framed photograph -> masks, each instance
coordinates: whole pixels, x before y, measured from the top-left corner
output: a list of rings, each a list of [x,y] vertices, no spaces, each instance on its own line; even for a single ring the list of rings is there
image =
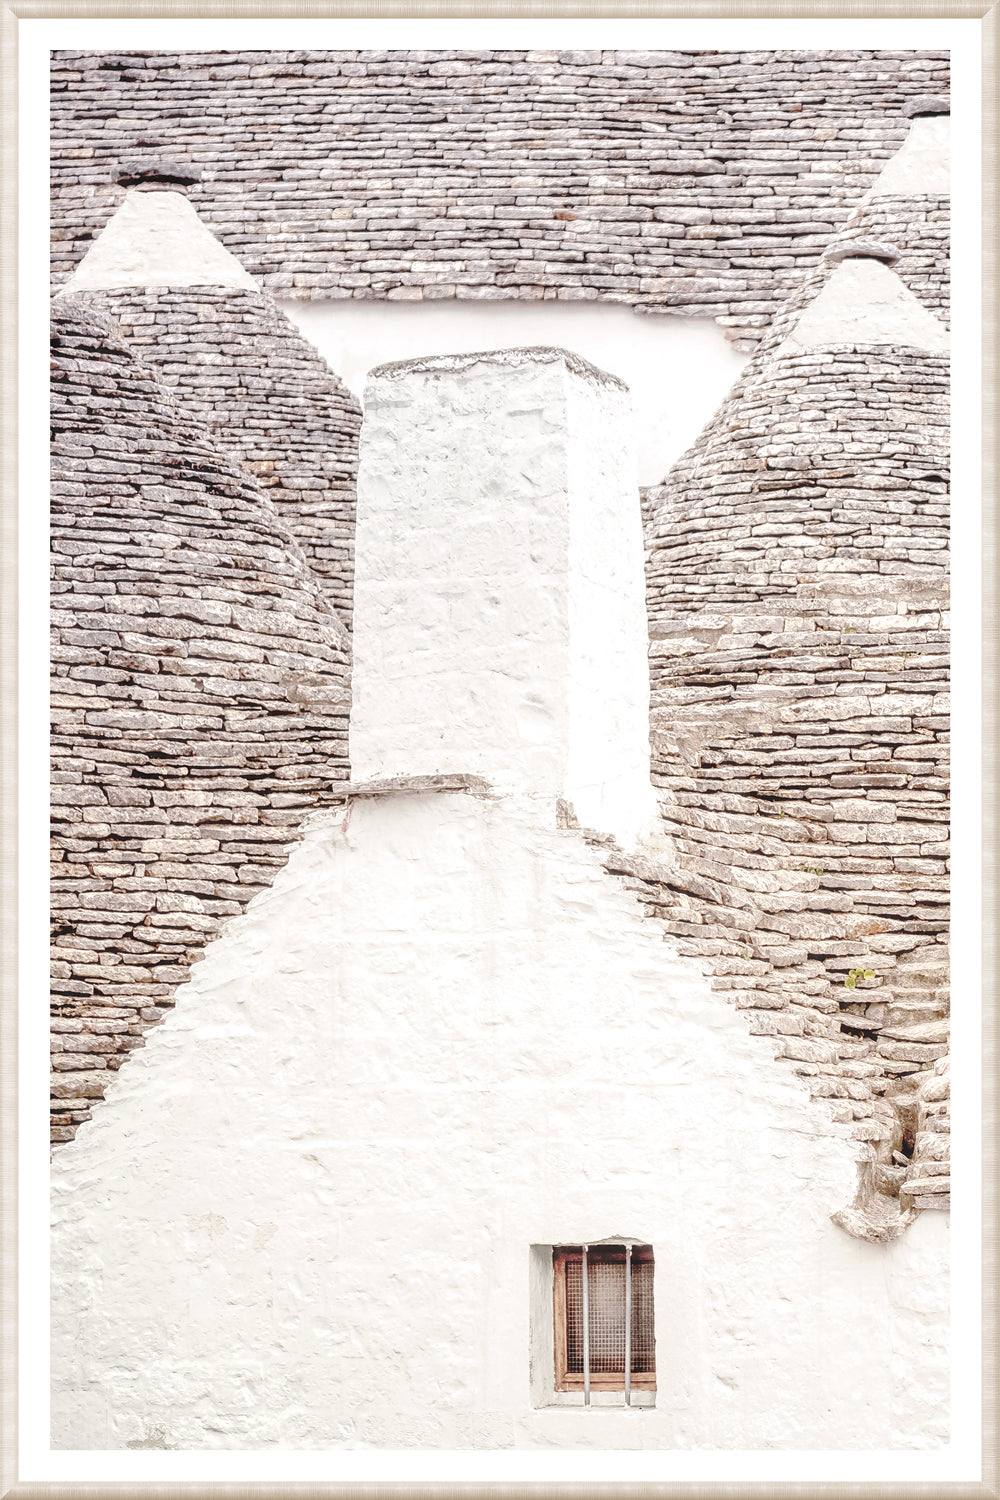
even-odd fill
[[[575,1495],[773,1493],[994,1495],[992,1369],[982,1361],[994,1200],[983,1192],[983,1060],[994,1056],[980,954],[991,958],[993,655],[993,260],[980,249],[993,204],[993,21],[979,9],[873,16],[751,14],[417,15],[183,15],[137,4],[128,15],[40,3],[6,12],[11,217],[19,253],[6,285],[19,503],[9,510],[10,647],[8,833],[18,852],[7,1057],[18,1056],[18,1093],[6,1116],[10,1396],[3,1495],[398,1493]]]

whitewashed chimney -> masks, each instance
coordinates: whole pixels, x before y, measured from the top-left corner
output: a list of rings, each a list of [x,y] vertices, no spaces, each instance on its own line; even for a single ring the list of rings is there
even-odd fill
[[[376,369],[366,390],[358,490],[351,760],[354,779],[461,772],[483,775],[499,789],[570,801],[580,821],[631,842],[644,831],[656,811],[649,776],[649,691],[642,535],[629,393],[623,383],[562,349],[528,348],[422,359]]]

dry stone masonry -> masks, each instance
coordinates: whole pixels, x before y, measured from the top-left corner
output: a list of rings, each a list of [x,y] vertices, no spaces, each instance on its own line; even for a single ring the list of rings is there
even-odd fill
[[[854,1235],[892,1240],[920,1209],[948,1207],[948,665],[947,57],[937,53],[365,52],[55,54],[53,62],[54,274],[72,294],[55,300],[55,1140],[67,1140],[223,922],[272,881],[311,810],[345,795],[358,406],[272,303],[269,291],[300,298],[608,299],[647,313],[713,316],[753,358],[717,415],[663,483],[644,492],[652,687],[652,770],[663,820],[657,845],[637,854],[589,831],[606,864],[731,1004],[858,1146],[859,1198],[837,1218]],[[121,275],[112,237],[135,219],[190,223],[188,199],[207,228],[202,271]],[[577,825],[564,801],[558,826]]]
[[[945,327],[949,326],[950,302],[949,234],[950,230],[950,200],[948,180],[949,118],[938,101],[936,114],[916,117],[903,147],[857,204],[839,232],[774,317],[755,350],[758,360],[778,348],[800,321],[804,310],[816,302],[837,266],[856,256],[871,271],[871,261],[888,266],[919,308]],[[910,165],[902,172],[897,165],[901,161]]]
[[[53,960],[53,1138],[70,1139],[115,1070],[158,1018],[224,920],[242,911],[282,865],[306,810],[324,802],[347,773],[349,653],[343,628],[278,512],[251,476],[231,463],[127,344],[108,317],[76,297],[62,297],[53,304]]]
[[[506,51],[62,52],[53,55],[52,143],[54,271],[64,280],[122,199],[121,163],[135,182],[149,153],[173,157],[175,182],[186,166],[201,173],[191,199],[209,227],[265,287],[296,298],[609,298],[643,311],[715,317],[742,346],[751,347],[905,138],[912,109],[947,94],[947,55],[939,52],[783,51],[716,53],[647,51]]]
[[[125,163],[118,174],[124,184],[140,177],[65,288],[105,307],[116,317],[129,344],[156,366],[191,418],[210,427],[219,446],[256,478],[306,552],[313,570],[324,577],[329,597],[350,629],[355,481],[360,423],[359,404],[255,282],[201,222],[176,181],[182,170],[174,161]]]
[[[884,263],[863,204],[802,291],[779,316],[720,412],[661,487],[646,492],[655,776],[677,863],[685,873],[627,869],[651,909],[667,915],[671,931],[715,968],[717,986],[750,1014],[752,1029],[782,1038],[777,1047],[870,1151],[869,1185],[911,1207],[947,1207],[948,506],[948,369],[942,325]],[[917,264],[925,217],[895,211],[897,261]],[[923,262],[932,307],[941,309],[945,288],[937,255]],[[875,287],[881,300],[855,324],[859,298]],[[877,1203],[871,1233],[885,1232],[885,1205]],[[880,339],[882,315],[905,344]]]
[[[360,406],[265,293],[208,286],[127,288],[87,293],[88,299],[112,313],[129,345],[154,369],[188,416],[210,428],[216,446],[256,480],[303,551],[346,629],[350,629],[353,576],[354,491],[361,420]]]

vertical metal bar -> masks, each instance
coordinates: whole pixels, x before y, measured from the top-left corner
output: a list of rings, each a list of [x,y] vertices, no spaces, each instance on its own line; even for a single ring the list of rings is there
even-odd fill
[[[630,1405],[631,1385],[631,1361],[632,1355],[631,1344],[632,1300],[631,1264],[632,1246],[627,1243],[625,1254],[625,1303],[624,1336],[624,1397],[626,1406]]]
[[[582,1246],[582,1298],[584,1405],[589,1407],[590,1401],[590,1355],[589,1332],[588,1248],[586,1244]]]

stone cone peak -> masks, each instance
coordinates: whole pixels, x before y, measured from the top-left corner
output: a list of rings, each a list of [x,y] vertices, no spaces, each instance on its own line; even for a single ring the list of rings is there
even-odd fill
[[[775,354],[780,355],[821,346],[850,344],[859,346],[900,345],[935,353],[947,353],[949,345],[948,331],[942,323],[918,300],[894,271],[877,259],[856,257],[839,262],[816,297],[806,308]]]
[[[888,163],[866,196],[865,201],[890,196],[950,195],[950,117],[946,114],[914,116],[909,133],[901,149]]]
[[[203,223],[184,194],[175,190],[132,190],[92,246],[63,291],[74,292],[131,287],[217,286],[259,291],[258,284]]]

